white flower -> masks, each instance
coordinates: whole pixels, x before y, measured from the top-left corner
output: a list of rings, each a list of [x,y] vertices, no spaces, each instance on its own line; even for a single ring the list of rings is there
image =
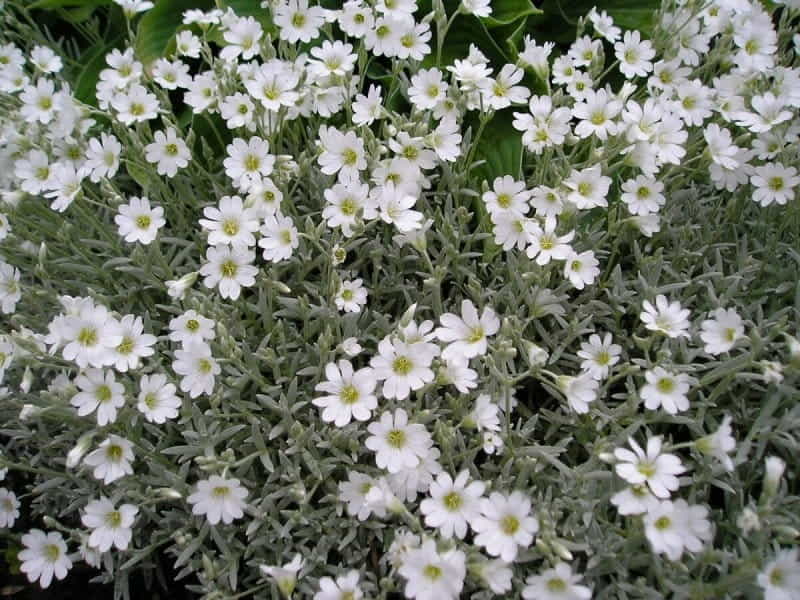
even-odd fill
[[[522,598],[526,600],[589,600],[592,596],[590,587],[579,585],[582,576],[573,572],[569,564],[561,562],[550,569],[545,570],[541,574],[529,576],[526,580],[526,585],[522,592]]]
[[[622,102],[611,95],[604,88],[596,91],[587,90],[583,101],[576,103],[572,110],[573,116],[580,120],[575,129],[575,134],[581,138],[587,138],[594,135],[601,140],[606,140],[609,135],[616,135],[618,131],[618,125],[614,119],[622,110]]]
[[[203,283],[208,288],[218,286],[222,298],[239,299],[242,287],[249,287],[255,285],[255,277],[258,273],[258,268],[253,265],[255,258],[255,253],[249,250],[221,245],[207,248],[206,255],[207,262],[200,268],[200,273],[204,278]]]
[[[290,217],[277,213],[266,217],[260,231],[263,237],[259,240],[258,244],[263,250],[262,254],[264,259],[273,262],[278,262],[290,258],[295,250],[299,245],[299,233]]]
[[[461,0],[461,4],[463,8],[468,14],[472,14],[478,17],[487,17],[492,14],[492,8],[490,4],[490,0]]]
[[[590,375],[593,379],[602,380],[608,377],[611,368],[619,362],[622,349],[620,345],[612,343],[612,335],[606,331],[602,339],[598,334],[593,334],[589,337],[589,341],[581,343],[581,348],[576,355],[584,359],[581,364],[581,368]]]
[[[45,46],[36,46],[30,50],[30,59],[36,68],[40,70],[44,73],[57,73],[62,69],[63,65],[61,58],[51,49]]]
[[[0,488],[0,528],[9,528],[13,527],[15,521],[20,515],[19,509],[20,504],[14,492],[5,488]]]
[[[752,199],[764,207],[774,203],[784,205],[795,198],[795,189],[800,183],[800,177],[794,167],[785,167],[782,163],[774,163],[756,167],[750,181],[755,188]]]
[[[0,260],[0,311],[4,314],[9,314],[15,312],[16,306],[21,297],[21,289],[19,285],[20,273],[18,269]]]
[[[497,177],[493,183],[493,189],[486,192],[482,195],[482,199],[485,204],[488,211],[493,217],[501,213],[512,213],[518,216],[522,216],[528,213],[529,209],[528,200],[530,193],[526,190],[525,181],[516,181],[510,176],[507,175],[503,177]]]
[[[299,41],[307,43],[319,35],[319,30],[325,21],[323,9],[319,6],[308,6],[308,0],[282,0],[277,3],[273,17],[274,24],[279,27],[279,38],[293,44]]]
[[[439,381],[445,384],[450,384],[463,394],[469,393],[469,390],[477,387],[477,372],[469,367],[467,359],[454,359],[449,361],[444,361],[444,365],[440,369],[438,375]]]
[[[366,288],[362,285],[362,279],[357,279],[353,281],[343,281],[334,299],[334,301],[338,309],[344,312],[360,312],[363,306],[366,305],[368,292]]]
[[[775,456],[770,456],[765,459],[764,493],[768,496],[774,495],[780,485],[781,480],[784,474],[786,467],[785,461],[779,457]]]
[[[227,156],[223,162],[226,173],[237,187],[246,191],[250,190],[273,172],[276,160],[275,156],[269,153],[269,142],[255,135],[247,140],[236,138],[226,148]]]
[[[500,427],[499,420],[500,409],[492,400],[488,394],[481,394],[476,398],[474,408],[465,419],[464,424],[476,428],[480,431],[486,430],[494,432],[499,431]]]
[[[359,571],[352,570],[344,575],[337,577],[335,581],[330,577],[324,577],[320,578],[319,583],[320,590],[314,595],[313,600],[360,600],[364,597],[362,592],[358,586],[360,575]]]
[[[394,498],[390,498],[387,505],[391,511],[396,507],[392,503],[398,504],[402,502],[412,502],[416,501],[418,493],[427,493],[436,476],[443,471],[438,459],[441,452],[433,446],[416,467],[403,469],[388,476],[386,480]]]
[[[75,384],[81,391],[72,397],[70,404],[78,409],[78,415],[85,416],[95,411],[98,425],[103,426],[116,420],[117,410],[125,405],[124,387],[121,383],[117,383],[113,371],[91,368],[75,378]]]
[[[352,106],[353,114],[352,119],[354,124],[370,126],[376,120],[382,118],[382,97],[380,87],[373,84],[369,86],[368,95],[358,94]],[[352,1],[345,4],[345,11],[348,5],[354,5],[357,3]]]
[[[619,513],[623,515],[637,515],[646,513],[653,505],[658,503],[658,499],[651,493],[646,485],[642,484],[638,484],[630,486],[615,494],[610,499],[611,503],[615,505]]]
[[[93,474],[95,478],[103,480],[106,485],[126,475],[132,474],[133,470],[130,464],[134,457],[132,444],[127,440],[115,435],[110,435],[107,439],[102,442],[99,447],[87,455],[84,459],[85,464],[94,467]]]
[[[89,139],[89,146],[86,151],[86,162],[83,163],[83,170],[89,174],[89,179],[96,183],[104,177],[110,179],[116,175],[119,168],[119,158],[122,151],[122,145],[115,137],[104,132],[100,132],[100,139],[95,138]]]
[[[619,68],[625,77],[629,79],[637,76],[644,77],[652,70],[653,66],[651,61],[655,55],[655,51],[648,40],[642,40],[639,31],[626,31],[622,41],[614,43],[615,55],[619,62]]]
[[[415,468],[430,451],[433,444],[432,438],[423,425],[419,424],[408,423],[408,416],[404,409],[398,407],[393,414],[387,411],[382,414],[379,421],[372,422],[367,429],[371,435],[365,442],[365,446],[376,454],[376,463],[378,467],[387,469],[391,473],[396,473],[405,468]]]
[[[358,180],[335,184],[332,188],[323,191],[327,203],[323,211],[322,216],[327,222],[328,227],[340,227],[344,236],[350,238],[353,234],[353,228],[368,199],[369,185],[359,183]]]
[[[134,315],[126,315],[119,321],[122,339],[115,349],[116,359],[114,366],[118,371],[123,372],[138,368],[141,358],[153,355],[155,350],[151,347],[156,343],[156,336],[144,333],[144,327],[142,318]]]
[[[442,353],[442,357],[446,360],[468,359],[486,354],[488,346],[488,337],[496,334],[500,327],[500,322],[493,309],[489,307],[485,307],[480,315],[471,300],[463,300],[461,306],[461,316],[451,313],[445,313],[440,316],[441,327],[436,329],[436,335],[441,341],[449,343]]]
[[[579,171],[573,169],[569,177],[563,182],[566,187],[571,190],[565,198],[579,209],[586,210],[597,207],[608,207],[608,202],[606,198],[612,181],[610,177],[604,176],[599,165]]]
[[[189,30],[184,30],[177,33],[175,38],[176,46],[176,53],[181,56],[185,56],[191,58],[200,58],[201,44],[200,39]]]
[[[631,179],[624,182],[621,187],[623,192],[621,199],[626,205],[630,213],[636,215],[645,215],[658,212],[661,206],[665,205],[666,200],[662,193],[664,189],[664,184],[644,175],[640,175],[634,179]]]
[[[358,179],[360,171],[366,169],[367,165],[363,141],[352,131],[344,133],[335,128],[322,126],[319,133],[320,140],[323,150],[318,159],[321,171],[327,175],[339,174],[339,180],[344,182]]]
[[[153,374],[140,377],[137,409],[143,414],[148,421],[162,425],[166,420],[176,418],[182,402],[176,394],[176,385],[167,382],[166,376],[162,374]]]
[[[459,473],[455,480],[447,473],[440,473],[435,482],[431,483],[429,493],[431,497],[424,500],[420,503],[420,510],[425,516],[425,524],[430,527],[438,528],[440,535],[447,540],[454,536],[462,540],[467,532],[468,524],[474,521],[480,514],[480,500],[486,485],[480,481],[473,481],[468,484],[469,472],[465,470]]]
[[[679,302],[669,302],[665,295],[658,294],[655,301],[655,307],[648,299],[643,302],[643,310],[640,317],[648,330],[660,332],[672,338],[681,337],[690,338],[688,331],[690,310],[682,308]]]
[[[173,178],[177,173],[178,169],[185,168],[191,158],[191,154],[184,140],[178,137],[175,129],[171,127],[166,129],[166,134],[162,131],[156,131],[154,135],[154,142],[145,147],[145,157],[148,162],[155,163],[158,174]]]
[[[185,296],[186,292],[196,281],[198,272],[191,272],[175,280],[170,280],[165,282],[168,294],[172,298],[181,299]]]
[[[376,380],[371,368],[366,367],[355,372],[349,360],[339,360],[338,364],[331,362],[326,365],[325,372],[327,380],[316,385],[315,391],[328,393],[328,395],[313,399],[313,405],[323,408],[321,419],[326,422],[332,422],[338,427],[342,427],[350,422],[352,417],[363,422],[371,417],[372,411],[377,408],[377,398],[373,393],[377,384]]]
[[[557,384],[559,389],[565,396],[568,403],[573,410],[581,415],[589,412],[589,404],[597,399],[600,382],[588,373],[583,373],[577,376],[570,376],[562,375],[557,378]]]
[[[234,22],[230,23],[223,35],[226,44],[220,53],[220,57],[226,61],[232,62],[239,58],[246,60],[253,58],[260,51],[259,41],[263,34],[261,24],[252,17],[245,17],[243,18],[237,18]]]
[[[351,337],[342,341],[339,347],[342,351],[350,357],[354,357],[361,353],[363,349],[359,343],[357,338]]]
[[[489,78],[482,83],[481,89],[484,105],[488,108],[499,110],[514,104],[524,104],[530,96],[530,90],[523,85],[515,85],[523,79],[524,70],[512,64],[505,64],[499,74],[493,79]]]
[[[19,98],[24,103],[20,110],[20,116],[29,123],[39,122],[46,125],[52,121],[56,113],[59,104],[57,95],[53,81],[45,78],[39,78],[35,86],[31,85],[26,86]]]
[[[383,381],[382,394],[387,399],[396,398],[400,400],[407,398],[412,390],[418,390],[434,380],[435,374],[429,367],[432,359],[431,355],[416,353],[410,345],[398,340],[393,340],[387,336],[379,342],[378,350],[380,355],[373,357],[370,363],[376,378]]]
[[[406,597],[418,600],[456,600],[459,596],[462,589],[466,570],[466,556],[461,550],[452,549],[440,554],[437,550],[435,541],[426,538],[420,547],[410,549],[406,552],[398,571],[407,581],[404,590]]]
[[[392,224],[402,233],[406,233],[421,227],[424,214],[411,208],[416,204],[417,198],[406,187],[394,185],[391,181],[373,189],[373,195],[377,201],[378,215],[384,222]]]
[[[593,251],[589,250],[579,254],[573,251],[565,258],[564,271],[564,275],[572,284],[577,289],[582,290],[585,286],[593,283],[600,274],[599,261],[596,259]]]
[[[729,455],[736,447],[736,441],[732,434],[732,429],[731,425],[732,419],[730,415],[725,415],[722,422],[717,430],[712,434],[702,437],[695,442],[695,446],[700,452],[714,457],[721,462],[726,470],[730,472],[734,467],[733,462]]]
[[[57,532],[46,533],[38,529],[33,529],[23,535],[21,539],[24,549],[18,553],[18,558],[21,562],[20,571],[25,573],[30,583],[38,582],[42,588],[48,588],[54,576],[59,580],[64,579],[72,566],[67,547],[61,533]]]
[[[764,589],[764,600],[797,600],[800,596],[800,561],[798,561],[798,547],[781,550],[776,554],[773,560],[767,563],[762,571],[757,576],[758,585]]]
[[[136,506],[129,504],[123,504],[117,509],[109,499],[102,496],[99,500],[90,501],[85,507],[85,511],[81,518],[82,524],[93,530],[87,544],[101,552],[106,552],[113,546],[120,550],[126,550],[131,540],[132,534],[132,526],[139,510]]]
[[[662,442],[660,435],[648,438],[645,452],[632,438],[628,440],[633,452],[625,448],[616,448],[613,455],[619,460],[615,467],[616,473],[631,484],[647,484],[655,495],[659,498],[670,498],[670,492],[678,489],[680,483],[677,477],[686,470],[676,455],[661,452]]]
[[[219,105],[219,113],[223,118],[228,129],[235,129],[238,127],[243,127],[250,131],[255,131],[256,125],[254,112],[256,107],[249,95],[238,92],[230,96],[226,96]],[[232,154],[229,144],[228,149],[228,155]]]
[[[210,525],[216,525],[221,521],[225,524],[229,524],[234,520],[244,516],[245,500],[249,492],[240,483],[238,479],[227,479],[213,474],[209,479],[197,481],[196,491],[187,497],[187,502],[192,505],[192,515],[205,515]]]
[[[346,508],[347,512],[350,516],[354,516],[360,521],[365,521],[373,512],[379,518],[386,517],[386,511],[385,506],[378,506],[367,501],[367,494],[378,484],[373,478],[367,475],[353,471],[348,471],[348,481],[342,481],[338,484],[340,500],[346,503]]]
[[[411,84],[408,89],[409,98],[414,106],[421,110],[431,109],[438,105],[446,96],[447,89],[447,85],[442,79],[442,72],[436,68],[430,69],[420,69],[411,79]]]
[[[734,309],[727,309],[719,308],[710,313],[711,319],[702,321],[700,337],[705,344],[704,351],[710,354],[717,355],[729,351],[744,334],[744,327],[742,319]]]
[[[184,345],[194,342],[204,342],[215,339],[216,335],[214,329],[216,322],[201,315],[194,310],[189,310],[177,317],[171,319],[168,326],[170,331],[169,338],[171,341],[180,343]]]
[[[509,564],[499,559],[487,559],[479,554],[478,562],[472,562],[469,566],[471,573],[476,574],[489,589],[496,594],[504,594],[512,590],[512,585],[513,571]]]
[[[640,396],[644,400],[646,409],[655,410],[661,407],[669,414],[673,415],[689,409],[688,393],[690,388],[690,377],[684,373],[672,373],[660,367],[656,367],[645,372],[645,378],[647,382],[640,390]]]
[[[146,88],[139,84],[133,84],[126,91],[115,94],[111,100],[111,104],[117,112],[117,119],[125,125],[129,126],[136,122],[142,122],[147,121],[156,117],[159,110],[159,105],[156,96],[148,92]]]
[[[299,553],[291,561],[281,567],[262,565],[259,568],[263,574],[274,579],[285,598],[290,599],[296,586],[297,574],[303,567],[305,562]]]
[[[212,355],[210,346],[202,342],[192,342],[185,345],[183,349],[175,351],[175,360],[172,365],[175,372],[183,377],[180,383],[180,390],[188,392],[191,398],[195,398],[203,394],[211,394],[214,388],[215,376],[220,374],[221,368]]]
[[[654,552],[665,554],[669,560],[678,560],[684,551],[695,552],[701,551],[704,543],[712,538],[711,526],[708,518],[708,511],[706,507],[698,505],[689,505],[684,499],[679,499],[674,502],[665,500],[651,506],[644,517],[645,534],[652,547]]]
[[[216,246],[220,244],[229,244],[239,249],[243,250],[256,244],[254,233],[259,230],[260,225],[255,209],[245,208],[242,199],[238,196],[224,196],[220,199],[218,207],[210,206],[204,208],[203,213],[206,218],[199,220],[200,226],[209,231],[208,240],[209,246]]]
[[[506,562],[513,562],[517,557],[519,547],[527,548],[532,542],[535,535],[539,529],[539,523],[537,519],[530,515],[531,507],[531,500],[521,492],[515,491],[508,495],[504,495],[498,492],[492,492],[490,496],[481,500],[481,515],[471,523],[473,529],[477,534],[474,541],[477,545],[484,547],[489,555],[499,557]]]
[[[127,204],[120,205],[118,209],[119,214],[115,215],[114,220],[118,227],[118,233],[127,242],[138,242],[147,245],[154,241],[158,234],[158,230],[167,223],[163,217],[164,211],[162,207],[151,207],[148,197],[131,197]]]
[[[154,81],[164,89],[173,90],[180,88],[187,88],[191,83],[192,79],[189,73],[189,66],[179,60],[170,61],[160,57],[154,64],[152,68],[152,73]]]

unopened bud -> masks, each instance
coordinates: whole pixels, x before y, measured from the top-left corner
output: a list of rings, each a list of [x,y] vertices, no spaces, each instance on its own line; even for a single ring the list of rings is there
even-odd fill
[[[76,444],[69,452],[66,459],[66,468],[75,468],[80,462],[82,458],[89,448],[94,435],[95,433],[91,432],[83,435],[78,439]]]

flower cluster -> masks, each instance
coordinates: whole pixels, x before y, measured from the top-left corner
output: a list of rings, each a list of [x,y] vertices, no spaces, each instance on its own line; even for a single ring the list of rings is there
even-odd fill
[[[738,592],[778,600],[800,598],[797,496],[798,303],[800,47],[798,2],[664,0],[648,30],[622,29],[605,10],[590,9],[569,45],[544,40],[534,5],[526,2],[377,0],[228,2],[178,13],[146,0],[116,0],[95,6],[115,35],[81,71],[71,44],[52,46],[25,5],[0,4],[0,128],[0,419],[0,529],[10,531],[25,578],[46,588],[82,560],[126,598],[129,568],[153,569],[152,552],[169,557],[179,578],[195,574],[190,590],[208,598],[250,596],[273,587],[286,598],[353,599],[398,593],[421,600],[500,596],[548,600],[632,595],[722,598]],[[94,22],[76,28],[95,42]]]

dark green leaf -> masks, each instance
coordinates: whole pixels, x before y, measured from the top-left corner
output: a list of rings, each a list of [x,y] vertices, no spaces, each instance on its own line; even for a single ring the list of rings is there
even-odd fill
[[[476,172],[481,176],[491,182],[496,177],[510,175],[519,179],[522,159],[522,151],[521,132],[514,129],[512,124],[514,109],[506,109],[497,113],[486,126],[481,137],[478,141],[474,160],[484,160],[486,163],[476,168]]]
[[[534,14],[540,14],[543,12],[534,6],[531,0],[495,0],[492,4],[492,14],[482,20],[490,28],[511,24],[524,17]]]
[[[207,9],[213,7],[213,2],[209,0],[158,0],[153,8],[144,14],[139,23],[135,43],[135,49],[137,58],[147,65],[164,55],[168,45],[181,25],[183,12],[190,9]]]

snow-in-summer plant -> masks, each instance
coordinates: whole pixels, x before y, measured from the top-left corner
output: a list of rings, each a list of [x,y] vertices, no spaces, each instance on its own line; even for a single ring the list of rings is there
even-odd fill
[[[271,596],[324,599],[506,597],[544,600],[601,598],[800,599],[800,464],[800,153],[800,6],[796,0],[664,0],[648,32],[622,28],[600,5],[579,20],[575,42],[559,47],[516,28],[504,46],[448,45],[465,22],[482,30],[517,23],[509,2],[390,0],[222,2],[209,11],[170,1],[117,0],[100,14],[124,21],[124,35],[92,56],[104,66],[88,85],[69,41],[56,41],[22,1],[0,4],[0,378],[0,543],[30,583],[47,587],[82,563],[119,598],[145,597],[128,583],[132,573],[169,569],[169,577],[208,600]],[[154,56],[144,27],[155,21],[168,36]],[[103,23],[69,15],[90,38]]]

